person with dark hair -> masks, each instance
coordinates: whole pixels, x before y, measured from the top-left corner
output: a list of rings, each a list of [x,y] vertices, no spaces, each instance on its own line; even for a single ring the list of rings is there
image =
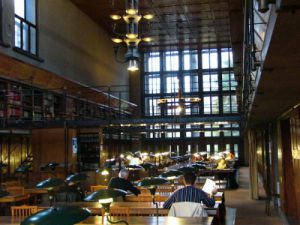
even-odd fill
[[[169,197],[163,205],[163,207],[167,209],[171,207],[173,203],[178,202],[193,202],[202,203],[208,207],[212,207],[215,205],[215,201],[213,197],[209,197],[207,193],[206,193],[200,189],[195,187],[194,185],[196,180],[196,176],[193,172],[189,172],[184,174],[184,179],[185,187],[177,190]]]
[[[125,191],[129,191],[136,195],[137,195],[141,193],[140,190],[133,186],[131,182],[129,180],[128,182],[129,171],[126,169],[121,169],[119,173],[118,177],[111,178],[110,182],[109,180],[108,188],[115,189],[121,189]]]

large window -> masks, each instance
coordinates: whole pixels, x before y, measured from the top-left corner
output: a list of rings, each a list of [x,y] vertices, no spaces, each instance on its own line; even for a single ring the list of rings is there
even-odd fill
[[[153,102],[145,101],[145,115],[164,116],[194,116],[224,114],[226,115],[238,113],[237,99],[236,94],[237,83],[233,72],[232,55],[231,48],[222,48],[218,49],[186,50],[173,50],[157,52],[146,52],[144,55],[145,64],[144,65],[144,81],[143,85],[145,98],[150,99],[157,99]],[[210,134],[216,136],[220,134],[219,133]]]
[[[37,37],[36,14],[36,0],[14,0],[15,12],[15,46],[17,49],[21,49],[21,50],[34,55],[37,55]]]

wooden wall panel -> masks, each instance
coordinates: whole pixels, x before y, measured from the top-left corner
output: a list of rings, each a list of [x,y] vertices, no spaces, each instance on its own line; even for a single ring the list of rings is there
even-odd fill
[[[54,162],[59,163],[62,165],[68,164],[68,170],[66,171],[64,166],[56,170],[60,173],[56,175],[59,177],[64,177],[69,172],[74,172],[76,159],[74,157],[72,151],[71,139],[76,136],[76,132],[74,129],[56,128],[50,129],[36,129],[32,131],[32,146],[34,158],[34,172],[38,174],[38,173],[42,174],[42,179],[50,175],[46,173],[44,177],[43,174],[47,172],[41,172],[40,167],[50,162]]]
[[[296,108],[298,109],[293,110],[292,114],[291,112],[290,123],[291,143],[291,152],[294,178],[295,192],[295,197],[296,205],[295,212],[297,216],[298,222],[300,222],[300,170],[300,107]]]

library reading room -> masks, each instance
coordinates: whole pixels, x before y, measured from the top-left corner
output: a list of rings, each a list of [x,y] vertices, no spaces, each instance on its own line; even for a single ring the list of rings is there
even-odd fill
[[[0,0],[0,225],[175,225],[300,225],[300,0]]]

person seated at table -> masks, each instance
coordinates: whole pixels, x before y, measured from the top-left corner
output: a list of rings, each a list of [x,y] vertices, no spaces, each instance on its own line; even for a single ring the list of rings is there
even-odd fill
[[[212,207],[215,205],[215,201],[213,197],[209,197],[207,193],[206,193],[200,189],[195,187],[196,176],[193,172],[189,172],[184,174],[184,179],[185,187],[182,188],[175,191],[166,201],[163,205],[163,207],[167,209],[171,207],[173,203],[178,202],[193,202],[202,203],[208,207]],[[217,193],[215,189],[213,193]]]
[[[110,182],[109,180],[108,188],[117,189],[121,189],[125,191],[129,191],[136,195],[137,195],[141,193],[140,190],[133,186],[133,185],[129,180],[128,182],[129,171],[126,169],[121,169],[119,173],[118,177],[111,178]]]

